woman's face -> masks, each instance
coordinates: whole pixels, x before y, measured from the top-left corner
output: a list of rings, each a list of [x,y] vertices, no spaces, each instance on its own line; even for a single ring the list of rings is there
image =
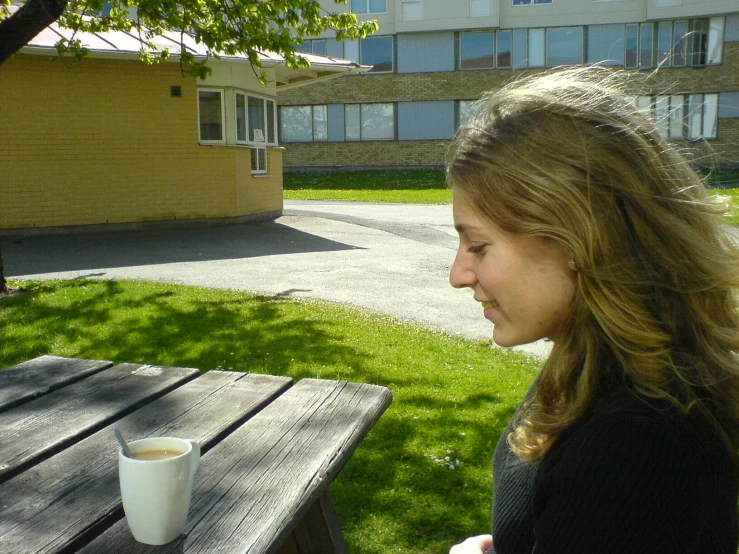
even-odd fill
[[[455,190],[453,202],[454,223],[459,235],[459,248],[450,272],[450,283],[456,288],[470,287],[473,291],[475,299],[482,304],[484,317],[494,323],[493,340],[500,346],[512,346],[529,343],[544,338],[556,341],[563,324],[570,315],[572,302],[577,286],[576,272],[573,268],[572,254],[564,247],[547,239],[516,235],[503,231],[477,214],[467,199]]]

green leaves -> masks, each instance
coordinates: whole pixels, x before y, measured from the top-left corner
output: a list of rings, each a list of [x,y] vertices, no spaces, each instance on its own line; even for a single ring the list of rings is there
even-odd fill
[[[359,22],[353,13],[331,13],[324,11],[316,0],[118,0],[112,0],[107,13],[105,0],[71,0],[68,10],[59,19],[59,25],[78,32],[128,31],[142,40],[141,59],[149,63],[156,63],[167,59],[170,54],[155,43],[155,37],[168,31],[180,34],[180,62],[185,72],[202,79],[211,74],[206,65],[210,57],[246,55],[255,68],[260,67],[259,52],[269,52],[283,56],[287,66],[293,68],[310,67],[309,61],[295,50],[296,45],[302,44],[304,37],[315,37],[333,31],[338,41],[364,38],[380,28],[376,21]],[[60,55],[72,53],[78,58],[89,54],[75,37],[69,40],[61,39],[57,46]],[[185,39],[190,37],[206,48],[206,57],[196,58],[185,47]],[[336,4],[346,4],[348,0],[335,0]],[[260,80],[266,81],[266,74],[260,73]]]

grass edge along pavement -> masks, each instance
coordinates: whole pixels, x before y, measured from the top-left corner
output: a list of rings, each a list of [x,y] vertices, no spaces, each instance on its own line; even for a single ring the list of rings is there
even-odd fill
[[[407,203],[436,204],[451,204],[452,192],[447,186],[443,169],[423,169],[377,170],[345,171],[313,171],[285,172],[283,178],[284,198],[290,200],[320,200]],[[729,223],[739,226],[739,188],[724,188],[724,184],[739,184],[739,169],[708,172],[703,175],[708,187],[709,194],[720,197],[719,202],[725,204],[727,212],[724,218]]]
[[[128,362],[253,372],[289,376],[297,380],[308,377],[338,379],[387,385],[394,393],[393,403],[352,457],[331,488],[350,550],[353,554],[422,553],[446,552],[455,541],[490,529],[491,472],[490,461],[499,436],[538,370],[540,361],[515,352],[491,348],[487,342],[464,339],[381,314],[330,303],[178,285],[131,281],[72,280],[68,281],[12,282],[13,288],[25,287],[29,292],[0,300],[0,326],[3,330],[0,352],[1,369],[44,354]]]

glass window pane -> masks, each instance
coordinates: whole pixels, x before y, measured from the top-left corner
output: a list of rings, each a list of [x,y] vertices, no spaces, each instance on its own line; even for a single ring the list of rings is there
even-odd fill
[[[534,4],[551,4],[552,2],[552,0],[534,0]]]
[[[670,65],[670,58],[672,50],[672,23],[668,21],[666,22],[660,22],[658,25],[658,38],[657,61],[658,65]]]
[[[656,97],[655,108],[655,119],[660,132],[664,138],[669,136],[669,96],[665,95],[659,95]]]
[[[209,141],[219,141],[223,140],[222,118],[222,96],[220,91],[199,91],[198,95],[199,101],[199,118],[200,140]]]
[[[691,64],[695,66],[705,65],[706,61],[707,38],[708,32],[708,20],[693,20],[691,26]]]
[[[295,44],[295,48],[297,52],[306,53],[311,53],[312,48],[311,41],[312,40],[303,40],[305,41],[301,44]]]
[[[343,43],[344,51],[344,58],[358,63],[360,58],[359,53],[359,40],[348,40]]]
[[[701,94],[692,94],[688,96],[688,111],[687,115],[688,137],[690,139],[699,139],[702,135],[702,101],[703,99]]]
[[[360,108],[360,104],[345,104],[345,141],[357,141],[361,139]]]
[[[650,23],[641,24],[640,58],[640,67],[647,68],[653,66],[654,36],[654,25]]]
[[[344,58],[344,47],[343,42],[338,41],[334,39],[329,39],[327,42],[327,55],[331,57]]]
[[[236,98],[236,140],[239,142],[247,142],[246,123],[246,99],[245,95],[237,93],[235,96]]]
[[[547,60],[547,67],[553,67],[563,65],[571,65],[582,64],[583,58],[583,38],[582,27],[568,27],[564,28],[553,28],[547,29],[547,42],[546,46]]]
[[[680,140],[684,138],[684,100],[682,96],[676,96],[670,96],[670,113],[669,134],[669,138],[673,140]]]
[[[463,69],[493,68],[493,32],[486,32],[484,33],[464,33],[460,34],[460,67]]]
[[[386,0],[370,0],[370,13],[386,13]]]
[[[266,172],[267,167],[266,160],[266,148],[251,148],[251,163],[252,171],[257,172]]]
[[[527,5],[531,4],[531,0],[513,0],[513,5]]]
[[[512,63],[511,53],[512,51],[512,33],[509,29],[504,31],[498,31],[496,34],[496,67],[501,68],[510,68]]]
[[[628,68],[637,67],[638,61],[637,55],[638,49],[638,25],[634,24],[626,25],[626,32],[625,59],[624,66]]]
[[[380,37],[372,37],[361,40],[361,63],[364,65],[373,65],[371,72],[391,72],[393,69],[393,59],[392,36],[382,36]]]
[[[475,113],[476,101],[468,101],[460,100],[458,106],[459,104],[459,117],[458,126],[463,126],[467,124]]]
[[[367,13],[367,0],[351,0],[351,12],[358,14],[362,14]]]
[[[707,49],[707,64],[720,64],[722,60],[722,46],[724,39],[724,17],[716,17],[710,19]]]
[[[313,136],[312,127],[311,106],[282,106],[280,110],[281,137],[284,142],[307,142],[312,141]]]
[[[540,67],[544,66],[545,38],[545,34],[544,29],[529,29],[529,58],[528,67]]]
[[[313,107],[313,139],[317,141],[324,141],[328,140],[327,123],[327,105],[318,105]]]
[[[265,103],[264,99],[248,96],[248,116],[249,140],[253,142],[266,142],[265,125],[265,109],[264,105]]]
[[[384,139],[391,140],[394,138],[394,112],[392,104],[361,104],[361,136],[362,140],[380,140]]]
[[[317,39],[312,41],[312,52],[313,54],[325,56],[326,54],[326,39]]]
[[[266,101],[267,107],[267,142],[271,144],[276,144],[275,129],[275,105],[273,101],[269,100]]]
[[[673,42],[672,65],[676,67],[686,66],[687,56],[687,42],[688,22],[684,20],[682,21],[675,21],[673,27]]]
[[[702,132],[703,138],[710,139],[715,139],[717,136],[717,126],[718,104],[718,94],[707,94],[704,96],[703,111],[703,127]]]

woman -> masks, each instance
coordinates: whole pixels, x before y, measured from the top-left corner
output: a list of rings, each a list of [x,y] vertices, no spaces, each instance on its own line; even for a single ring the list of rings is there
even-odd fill
[[[739,541],[737,518],[737,452],[739,443],[739,323],[735,293],[739,285],[739,257],[697,175],[623,90],[623,74],[603,68],[579,68],[523,79],[484,97],[474,119],[459,131],[449,151],[448,178],[454,192],[454,218],[461,242],[449,278],[454,287],[470,287],[494,327],[493,338],[498,345],[511,346],[541,339],[553,340],[552,352],[508,428],[502,434],[494,456],[493,535],[475,536],[452,548],[451,554],[507,554],[658,553],[736,554]]]

